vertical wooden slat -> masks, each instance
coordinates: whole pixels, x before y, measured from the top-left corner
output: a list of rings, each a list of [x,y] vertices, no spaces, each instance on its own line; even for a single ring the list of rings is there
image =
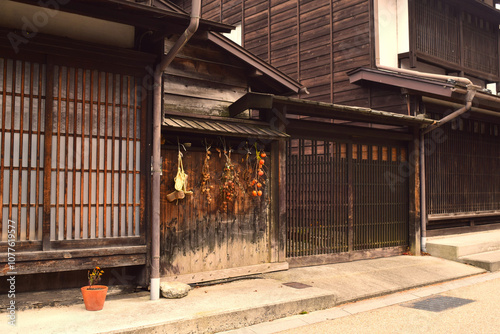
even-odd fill
[[[21,90],[19,93],[20,100],[19,107],[19,152],[17,178],[18,182],[17,197],[17,220],[18,224],[17,233],[17,240],[21,240],[22,236],[22,226],[21,215],[23,188],[23,137],[24,133],[23,129],[24,113],[24,78],[25,72],[24,70],[26,65],[24,61],[20,61],[21,69],[20,82],[21,80]],[[16,110],[12,108],[12,120],[14,120],[14,115],[16,114]],[[14,128],[12,128],[12,134],[15,134]],[[13,138],[11,143],[15,142]],[[12,160],[13,165],[15,160]]]
[[[6,116],[7,87],[8,60],[4,58],[3,63],[3,76],[2,107],[2,120],[1,137],[0,160],[0,209],[1,207],[0,216],[0,230],[4,231],[3,230],[3,221],[4,201],[3,197],[4,191],[4,184],[5,148]]]
[[[118,205],[117,203],[118,209],[118,236],[122,236],[127,234],[122,232],[122,198],[122,154],[123,132],[123,120],[122,122],[123,114],[123,79],[120,75],[120,86],[119,84],[120,89],[118,90],[120,95],[119,100],[119,111],[118,115],[119,119],[118,121],[119,127],[119,131],[118,136],[119,134],[118,155],[118,171],[117,169],[118,177]]]
[[[34,77],[33,74],[34,68],[34,64],[30,63],[29,91],[29,102],[28,113],[29,117],[28,122],[28,135],[27,174],[27,190],[26,217],[26,240],[30,240],[30,232],[31,228],[30,224],[31,202],[31,193],[32,163],[31,159],[32,149],[33,127],[32,125],[33,119],[33,111],[34,89],[34,85],[33,81]]]
[[[56,176],[56,186],[55,193],[56,191],[55,202],[55,239],[58,240],[60,232],[59,233],[60,225],[59,209],[60,183],[60,169],[61,147],[61,97],[62,75],[62,68],[60,65],[58,68],[58,84],[57,88],[58,92],[57,101],[57,126],[56,161]],[[50,167],[50,172],[52,172],[52,167]]]
[[[89,106],[89,124],[88,133],[89,143],[88,166],[88,223],[88,238],[92,238],[92,196],[93,192],[92,185],[92,175],[93,171],[92,166],[93,142],[93,123],[94,91],[94,75],[95,71],[90,71],[90,83]]]
[[[42,65],[39,66],[38,81],[38,102],[37,125],[37,150],[36,159],[37,159],[36,166],[36,178],[35,205],[35,235],[37,239],[40,233],[39,222],[39,214],[40,190],[39,184],[40,184],[41,155],[41,146],[42,130],[41,126],[42,120],[42,109],[44,108],[44,119],[47,108],[47,96],[45,99],[45,108],[42,105],[43,81],[43,67]],[[3,170],[2,172],[2,178],[3,176]],[[44,134],[45,139],[46,134]],[[43,168],[45,169],[45,164]]]
[[[127,76],[127,87],[126,85],[127,93],[126,120],[125,128],[126,130],[126,137],[125,142],[126,146],[125,169],[125,227],[126,235],[130,236],[132,234],[129,227],[129,188],[130,178],[129,180],[130,172],[130,158],[129,154],[130,148],[130,128],[131,124],[130,122],[130,118],[131,104],[130,106],[131,99],[131,95],[130,76]]]
[[[112,86],[112,121],[111,119],[112,126],[112,130],[111,135],[112,139],[111,146],[111,224],[110,228],[112,237],[113,235],[114,237],[115,217],[114,211],[115,205],[115,198],[114,200],[115,192],[115,153],[116,155],[115,148],[115,144],[116,136],[115,138],[116,120],[115,116],[116,112],[116,75],[113,75]]]
[[[17,62],[13,60],[12,75],[12,85],[11,118],[10,136],[9,167],[9,216],[8,214],[9,219],[12,219],[13,193],[13,150],[15,127],[14,121],[16,112],[15,111],[16,82]],[[17,240],[19,240],[20,227],[18,229]]]
[[[137,110],[138,106],[137,95],[137,84],[136,79],[134,79],[133,90],[133,106],[132,110],[133,114],[133,153],[132,162],[133,166],[132,171],[132,182],[131,186],[133,190],[132,193],[132,235],[136,235],[136,210],[137,202],[136,204],[137,188],[136,176],[137,170],[137,161],[136,157],[137,151],[137,135],[138,137],[137,130]]]
[[[80,220],[79,224],[80,228],[80,239],[83,239],[84,221],[84,186],[85,164],[85,124],[86,102],[86,85],[87,83],[86,70],[82,68],[82,94],[81,131],[81,156],[80,165],[81,169],[80,180]]]
[[[74,96],[73,105],[73,146],[72,177],[72,183],[73,187],[72,196],[72,229],[71,238],[74,239],[76,238],[76,194],[77,190],[76,181],[76,168],[77,146],[77,135],[78,113],[78,76],[79,70],[75,66],[74,73],[74,87],[73,92]],[[79,228],[82,229],[80,220]],[[83,177],[83,174],[80,176]],[[83,100],[82,103],[83,106]]]
[[[21,66],[21,75],[20,79],[21,83],[20,92],[19,123],[19,143],[18,172],[18,198],[17,203],[18,218],[17,216],[18,227],[17,231],[18,235],[18,240],[21,240],[22,236],[22,229],[21,227],[23,223],[21,219],[22,205],[23,183],[23,147],[24,125],[24,110],[25,88],[25,61],[20,62]],[[13,110],[13,115],[15,114],[15,110]]]
[[[104,180],[103,185],[104,183],[103,196],[103,237],[106,238],[107,236],[107,201],[108,181],[107,183],[108,177],[108,172],[107,168],[108,164],[107,159],[109,159],[108,148],[108,134],[109,130],[108,115],[109,91],[109,74],[105,72],[105,85],[104,110],[105,115],[104,116],[104,124],[105,122],[104,129],[104,155],[105,159],[104,164]],[[113,189],[110,190],[113,191]]]
[[[95,235],[97,239],[100,234],[99,219],[99,202],[100,192],[99,188],[100,176],[100,137],[101,115],[101,73],[97,72],[97,111],[96,134],[96,179],[95,202]]]
[[[51,155],[50,153],[52,149],[53,117],[53,109],[54,99],[53,95],[54,79],[54,66],[50,58],[47,63],[46,72],[46,81],[45,122],[44,151],[44,173],[43,192],[44,196],[43,205],[42,243],[42,249],[45,251],[50,249],[50,235],[51,205],[50,201],[51,179]]]
[[[70,103],[70,89],[71,69],[67,67],[66,78],[66,92],[65,103],[66,107],[65,120],[65,141],[64,164],[65,162],[64,171],[64,232],[63,239],[68,239],[68,218],[70,213],[68,209],[68,172],[69,140],[69,125]],[[76,115],[75,107],[73,110],[73,114]]]

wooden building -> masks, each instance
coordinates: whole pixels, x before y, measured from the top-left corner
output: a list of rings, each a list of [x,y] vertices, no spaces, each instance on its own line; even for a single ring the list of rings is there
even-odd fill
[[[197,30],[187,45],[176,53],[163,74],[163,86],[154,85],[159,61],[169,54],[193,18],[168,2],[158,1],[150,5],[120,0],[93,1],[75,0],[70,2],[4,1],[0,4],[0,133],[1,275],[23,275],[17,282],[17,291],[50,289],[85,285],[87,269],[97,265],[106,269],[105,284],[145,284],[152,275],[154,237],[160,238],[161,273],[164,277],[195,272],[255,265],[253,271],[265,271],[278,262],[277,268],[284,269],[284,257],[280,255],[272,193],[277,191],[279,156],[276,143],[286,138],[284,132],[264,121],[238,119],[228,120],[228,106],[249,91],[276,94],[297,94],[303,86],[219,34],[229,32],[232,27],[202,19],[197,22]],[[247,168],[247,162],[240,162],[247,142],[253,164],[257,161],[256,152],[268,154],[262,188],[265,194],[256,200],[244,185],[226,210],[217,210],[218,197],[209,205],[200,190],[203,160],[206,153],[204,142],[212,145],[211,169],[215,196],[231,148],[235,169]],[[167,202],[166,195],[174,190],[174,177],[178,169],[178,149],[181,145],[185,170],[189,176],[188,188],[195,193],[173,203]],[[168,114],[157,124],[162,130],[162,171],[154,168],[154,108]],[[154,202],[161,206],[161,233],[154,235]],[[156,182],[152,176],[161,174],[161,197],[151,194]],[[153,98],[155,87],[160,87],[162,104],[158,105]],[[191,256],[200,258],[197,268]],[[209,248],[212,258],[206,261]],[[189,231],[195,225],[195,234]]]
[[[325,152],[324,143],[340,148],[340,156],[356,152],[364,152],[366,159],[373,164],[378,153],[395,150],[397,159],[416,155],[421,141],[427,149],[418,161],[425,164],[425,170],[399,160],[399,170],[387,174],[395,183],[406,183],[408,176],[417,173],[417,185],[422,181],[425,187],[413,189],[419,197],[415,215],[421,222],[423,241],[427,229],[430,235],[479,229],[497,228],[500,219],[499,181],[497,173],[500,155],[498,143],[499,111],[499,35],[500,11],[495,8],[499,1],[417,0],[275,1],[256,0],[236,1],[205,0],[203,17],[238,26],[241,32],[241,45],[305,85],[310,94],[300,93],[297,97],[322,103],[341,104],[416,116],[426,115],[438,121],[451,112],[456,117],[462,112],[461,116],[422,137],[420,141],[400,143],[388,132],[384,143],[373,144],[373,140],[355,131],[351,131],[351,142],[342,142],[349,129],[338,130],[333,127],[320,134],[308,120],[292,121],[286,132],[290,135],[287,167],[288,206],[287,235],[288,256],[316,258],[332,253],[341,258],[347,248],[336,236],[337,232],[323,234],[322,228],[311,229],[312,224],[325,225],[332,224],[329,219],[341,221],[337,229],[343,230],[346,220],[342,218],[349,207],[357,208],[352,199],[342,199],[348,188],[346,181],[349,175],[344,166],[334,159],[324,165],[335,165],[340,178],[330,180],[321,170],[322,163],[313,159]],[[317,169],[311,176],[317,184],[332,183],[331,194],[314,198],[318,207],[297,208],[294,192],[309,181],[292,177],[296,167],[294,153],[302,163],[312,158]],[[369,212],[371,224],[386,226],[388,220],[397,224],[391,215],[397,215],[397,207],[405,208],[407,203],[390,199],[381,201],[387,204],[380,214]],[[374,166],[371,174],[367,174],[365,185],[352,193],[369,206],[375,201],[362,196],[378,198],[387,191],[370,188],[380,175]],[[302,253],[295,253],[294,244],[303,239],[316,240],[317,245]],[[398,244],[384,242],[386,236],[357,248],[364,250]],[[353,126],[361,124],[331,117],[328,122]],[[180,7],[189,8],[188,0],[177,0]],[[354,212],[354,218],[365,214],[361,204],[359,213]],[[296,220],[305,225],[297,233]],[[473,94],[470,109],[466,99]],[[391,128],[386,126],[375,126],[384,131]],[[320,215],[326,211],[333,211],[325,217]],[[417,137],[426,130],[418,130]],[[367,237],[372,241],[380,237]],[[373,127],[368,121],[364,126]],[[364,217],[357,224],[362,226]]]
[[[203,1],[201,20],[188,3],[163,1],[89,0],[56,1],[49,4],[33,0],[3,1],[0,6],[0,157],[1,249],[2,275],[8,275],[13,267],[20,276],[18,291],[84,285],[86,270],[96,265],[109,269],[105,284],[129,284],[156,285],[161,279],[197,282],[306,265],[396,254],[408,248],[420,252],[420,155],[423,132],[442,123],[425,117],[424,112],[442,113],[440,105],[454,106],[466,97],[472,99],[471,125],[454,125],[472,130],[469,137],[491,157],[489,164],[497,163],[497,97],[470,86],[465,91],[459,80],[447,82],[376,68],[375,10],[380,3],[369,1],[243,1],[225,2]],[[480,215],[494,216],[499,204],[487,193]],[[234,24],[244,32],[243,47],[221,34],[230,32]],[[482,183],[491,194],[499,191],[495,182]],[[8,246],[15,245],[15,266],[11,267]],[[430,190],[435,182],[444,182],[442,177],[428,178]],[[496,10],[488,6],[492,22],[498,17]],[[457,197],[446,198],[456,212]],[[497,81],[494,75],[483,77],[484,83]],[[442,157],[436,154],[427,156],[428,162]],[[471,164],[464,174],[476,169],[479,164]],[[474,200],[484,190],[472,190]],[[449,213],[444,205],[435,214]],[[417,52],[414,66],[423,62]],[[470,8],[486,5],[471,1]]]

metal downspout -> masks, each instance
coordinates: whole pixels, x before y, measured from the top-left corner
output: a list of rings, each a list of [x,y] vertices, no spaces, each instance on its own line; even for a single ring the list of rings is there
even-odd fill
[[[168,67],[177,54],[198,29],[201,10],[201,0],[192,0],[192,7],[190,24],[166,55],[163,55],[161,61],[156,67],[154,74],[153,109],[153,128],[152,151],[152,232],[151,251],[152,255],[151,270],[150,295],[150,300],[158,300],[160,297],[160,178],[162,165],[161,156],[161,133],[162,117],[161,113],[162,107],[162,74],[166,67]]]
[[[466,104],[452,113],[440,120],[439,123],[432,125],[421,131],[420,136],[420,195],[421,205],[421,247],[422,251],[426,252],[426,235],[427,219],[426,196],[426,188],[425,159],[425,142],[424,144],[425,134],[429,133],[434,130],[464,113],[470,110],[472,106],[472,102],[475,96],[476,90],[471,86],[467,86]]]

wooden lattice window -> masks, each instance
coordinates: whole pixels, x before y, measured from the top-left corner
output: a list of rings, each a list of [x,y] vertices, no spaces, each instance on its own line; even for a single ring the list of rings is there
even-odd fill
[[[432,56],[445,60],[449,62],[458,64],[460,60],[460,46],[459,37],[460,33],[459,14],[456,9],[449,5],[437,0],[415,1],[416,39],[416,45],[417,51]]]
[[[55,65],[54,74],[55,79],[52,150],[51,183],[51,239],[57,240],[87,238],[100,238],[126,236],[135,236],[139,234],[140,180],[140,106],[137,97],[137,84],[133,77],[96,71],[78,69]]]
[[[136,237],[141,235],[140,225],[142,212],[140,199],[141,179],[140,169],[142,100],[139,93],[139,81],[133,76],[79,68],[0,58],[0,198],[1,210],[0,221],[1,241],[7,241],[7,228],[9,219],[16,223],[17,241],[100,239],[123,237]],[[48,163],[50,161],[50,178],[45,174]]]
[[[16,223],[17,240],[40,240],[42,231],[43,195],[43,173],[45,98],[45,65],[29,62],[0,58],[0,150],[1,154],[0,169],[0,202],[2,207],[0,219],[1,233],[1,240],[6,242],[8,219]]]

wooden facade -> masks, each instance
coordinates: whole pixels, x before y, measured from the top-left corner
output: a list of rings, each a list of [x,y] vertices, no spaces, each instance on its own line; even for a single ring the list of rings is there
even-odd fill
[[[408,114],[406,100],[401,95],[399,90],[387,86],[373,87],[361,87],[350,84],[346,72],[359,67],[371,67],[375,65],[373,26],[374,22],[372,1],[366,0],[332,1],[328,0],[304,1],[293,0],[281,1],[259,0],[243,1],[237,0],[228,2],[216,0],[204,0],[203,17],[220,22],[241,26],[243,36],[242,45],[253,53],[306,86],[310,94],[299,94],[300,98],[318,101],[364,107]],[[185,8],[189,8],[190,1],[174,1]]]
[[[438,108],[434,105],[422,102],[422,96],[427,95],[436,98],[440,93],[420,90],[416,87],[408,88],[396,83],[372,80],[356,84],[349,83],[349,71],[360,68],[376,68],[376,2],[369,0],[330,1],[300,1],[296,0],[278,1],[233,1],[205,0],[203,16],[217,21],[235,25],[241,25],[243,45],[249,50],[307,86],[309,94],[299,94],[301,98],[377,109],[411,115],[423,114],[429,111],[439,119],[451,111],[449,107]],[[496,2],[483,3],[476,1],[435,0],[417,1],[409,0],[407,10],[409,51],[396,55],[400,66],[406,68],[418,68],[422,71],[429,69],[435,73],[469,77],[475,84],[485,88],[487,84],[497,84],[498,90],[500,61],[499,50],[498,10],[494,8]],[[472,133],[467,136],[471,143],[485,143],[489,158],[461,153],[460,142],[448,140],[445,146],[457,154],[451,159],[445,159],[446,153],[441,148],[427,158],[428,189],[432,192],[427,205],[431,208],[429,220],[441,219],[435,208],[444,204],[437,204],[434,198],[449,192],[446,187],[456,180],[442,170],[447,162],[468,159],[475,161],[467,171],[476,181],[475,186],[453,190],[455,197],[473,201],[474,210],[465,208],[463,203],[450,201],[446,204],[448,215],[461,215],[472,210],[478,217],[487,213],[489,221],[498,221],[498,216],[493,213],[500,208],[496,196],[497,183],[490,184],[492,177],[477,172],[480,164],[494,171],[496,146],[479,133]],[[498,122],[498,117],[488,117],[472,112],[467,122],[479,122],[488,128],[494,128]],[[463,104],[463,98],[458,94],[454,98],[447,97],[442,100]],[[491,96],[491,103],[484,106],[494,114],[498,112],[494,106],[495,96]],[[176,1],[179,5],[189,8],[189,1]],[[481,199],[473,193],[481,193],[490,200]],[[470,218],[466,217],[464,221],[470,224]]]
[[[12,47],[9,33],[17,32],[7,28],[0,28],[0,235],[1,275],[9,275],[14,267],[17,275],[32,275],[25,282],[39,282],[33,286],[19,285],[19,291],[83,285],[85,281],[85,271],[97,265],[110,270],[104,281],[126,284],[146,284],[150,262],[151,220],[151,136],[152,106],[151,71],[156,65],[158,56],[168,51],[181,32],[180,25],[189,23],[189,15],[171,11],[169,6],[159,6],[161,13],[173,19],[167,23],[151,19],[152,34],[144,33],[144,18],[158,10],[144,6],[119,4],[109,19],[137,23],[138,44],[132,49],[113,47],[40,33],[17,50]],[[253,200],[246,186],[237,196],[235,208],[222,212],[208,208],[200,191],[201,167],[205,151],[185,152],[185,165],[195,194],[184,210],[181,203],[171,204],[162,199],[162,272],[164,276],[252,266],[254,272],[276,270],[270,263],[284,262],[278,241],[275,198],[277,174],[271,160],[278,166],[276,141],[286,136],[281,132],[272,130],[266,122],[235,120],[236,126],[224,125],[228,106],[249,90],[273,93],[298,92],[301,86],[263,62],[245,55],[243,50],[214,37],[223,47],[207,39],[208,30],[228,30],[226,26],[202,20],[199,32],[184,51],[178,54],[164,75],[164,111],[209,119],[196,140],[187,134],[195,149],[204,140],[214,142],[214,149],[227,142],[227,149],[234,149],[233,157],[238,170],[242,167],[241,143],[248,142],[255,155],[256,149],[270,154],[266,166],[266,183],[261,185],[263,196]],[[170,190],[177,165],[177,152],[163,146],[164,171],[162,185],[163,195]],[[165,123],[164,138],[176,141],[187,129],[173,130]],[[132,278],[117,282],[115,267],[133,269]],[[92,16],[91,8],[86,12],[74,1],[67,9]],[[223,158],[217,161],[213,150],[212,169],[218,171],[225,166]],[[15,244],[15,267],[10,266],[9,246]],[[191,250],[200,260],[197,266],[191,263]],[[213,172],[214,186],[220,179],[220,174]],[[194,236],[207,246],[198,248]],[[202,262],[209,251],[213,261]],[[114,1],[95,6],[115,6]],[[81,271],[81,279],[76,278],[73,271]],[[56,273],[51,281],[45,273]],[[212,122],[211,117],[218,117],[219,123]],[[265,75],[252,76],[255,71]],[[206,228],[198,224],[203,220]]]
[[[248,65],[238,58],[230,56],[218,47],[203,39],[195,37],[178,55],[164,74],[164,109],[165,113],[163,137],[165,143],[162,149],[163,167],[161,195],[161,274],[164,280],[175,280],[190,282],[211,280],[287,268],[279,248],[279,237],[275,230],[280,228],[280,222],[272,215],[278,205],[271,194],[272,187],[278,187],[272,161],[280,155],[274,144],[279,137],[267,136],[269,131],[279,134],[265,123],[259,124],[268,130],[253,129],[254,123],[240,119],[224,122],[224,117],[229,116],[228,107],[250,90],[258,91],[264,89],[265,85],[253,86],[248,75]],[[188,189],[194,193],[171,203],[166,196],[174,191],[174,178],[178,170],[178,157],[180,148],[184,169],[188,175]],[[248,186],[256,174],[256,151],[268,152],[260,189]],[[234,198],[227,199],[222,189],[227,183],[224,177],[229,160],[234,167]],[[262,190],[262,196],[252,196],[252,190]],[[213,187],[208,189],[202,184],[203,179]],[[211,158],[206,160],[208,148]],[[169,50],[169,40],[164,47]]]
[[[145,200],[147,176],[142,172],[147,161],[141,154],[146,148],[145,95],[140,91],[144,69],[128,70],[120,66],[126,57],[147,59],[152,57],[138,53],[122,53],[109,49],[77,43],[70,44],[73,48],[67,51],[57,46],[57,38],[41,36],[18,55],[13,54],[7,44],[3,44],[0,70],[1,122],[1,174],[0,179],[2,211],[1,219],[2,233],[2,252],[6,252],[8,236],[7,229],[9,222],[16,223],[16,252],[17,267],[24,273],[86,269],[89,265],[88,258],[100,247],[108,248],[90,262],[108,266],[146,264]],[[92,66],[79,52],[84,50],[85,55],[107,53],[110,63]],[[39,45],[54,43],[52,49],[38,50]],[[52,264],[54,259],[62,259],[57,265]],[[136,66],[145,65],[142,59]]]

